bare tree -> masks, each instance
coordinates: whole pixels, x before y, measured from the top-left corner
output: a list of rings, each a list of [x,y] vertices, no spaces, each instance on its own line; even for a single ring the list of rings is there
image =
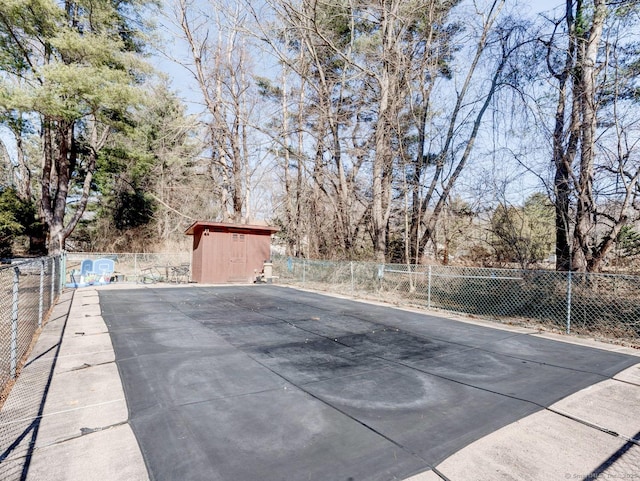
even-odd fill
[[[366,2],[351,0],[341,2],[273,0],[267,3],[277,18],[279,29],[263,29],[261,36],[309,92],[305,97],[304,115],[293,129],[304,131],[314,142],[305,146],[310,186],[309,225],[316,223],[330,210],[336,240],[327,244],[352,256],[365,225],[369,233],[372,256],[379,261],[385,261],[392,226],[391,217],[394,212],[394,190],[402,177],[404,189],[411,189],[411,203],[406,195],[405,207],[412,210],[406,221],[410,256],[415,263],[433,234],[438,217],[471,155],[485,113],[501,83],[502,73],[515,46],[515,24],[497,27],[504,1],[496,0],[485,6],[475,5],[481,26],[476,48],[454,102],[446,111],[445,139],[437,133],[443,126],[434,129],[432,92],[440,77],[451,78],[450,62],[455,52],[451,45],[460,27],[450,22],[449,15],[459,2],[414,1]],[[486,71],[491,50],[499,51],[493,70]],[[478,92],[484,74],[489,76],[488,90]],[[316,252],[321,255],[328,250],[320,245]],[[406,171],[398,177],[398,168]],[[317,224],[313,232],[323,228]]]
[[[188,46],[190,58],[186,60],[174,59],[189,71],[196,82],[206,109],[212,171],[220,202],[224,206],[223,219],[238,222],[248,222],[251,216],[249,197],[251,193],[254,153],[258,150],[252,133],[255,129],[252,117],[252,84],[251,47],[248,36],[243,34],[246,15],[241,4],[211,0],[203,7],[191,0],[175,0],[174,17]]]
[[[309,1],[295,2],[273,1],[268,4],[274,18],[269,23],[254,9],[254,15],[261,26],[261,36],[282,64],[284,79],[280,82],[289,88],[286,92],[277,89],[282,96],[280,119],[272,122],[279,126],[273,140],[284,162],[283,167],[287,197],[286,212],[287,235],[296,237],[296,244],[304,236],[307,255],[353,257],[357,248],[365,213],[365,208],[358,181],[362,166],[366,159],[359,144],[359,131],[363,123],[357,114],[364,102],[357,97],[361,93],[356,85],[359,73],[353,66],[353,48],[350,27],[353,21],[347,4]],[[296,171],[295,190],[291,174],[292,170]],[[295,193],[295,202],[290,196]]]
[[[474,49],[460,87],[455,90],[455,102],[452,108],[445,112],[444,127],[445,134],[438,143],[431,132],[432,127],[422,119],[419,123],[419,143],[414,170],[414,201],[412,205],[412,227],[410,239],[413,262],[417,262],[434,234],[438,220],[454,187],[471,158],[485,115],[497,93],[503,85],[511,67],[509,63],[515,53],[526,40],[519,37],[521,26],[508,18],[500,23],[500,14],[505,1],[491,1],[486,10],[477,9],[476,13],[480,21],[478,34],[474,41]],[[427,91],[422,98],[423,103],[418,110],[423,117],[429,108],[431,92]],[[478,83],[483,76],[488,76],[483,87],[478,88]]]
[[[629,95],[630,84],[628,74],[629,55],[638,55],[629,48],[632,40],[622,41],[623,35],[633,28],[623,10],[638,4],[637,0],[610,4],[602,0],[567,0],[562,20],[556,23],[552,36],[546,43],[548,68],[557,82],[557,99],[553,140],[553,154],[555,170],[554,187],[556,211],[556,238],[557,270],[600,271],[622,228],[638,215],[634,208],[637,200],[640,165],[635,159],[638,144],[630,135],[637,121],[624,114],[625,106],[635,102]],[[565,48],[557,46],[564,32]]]

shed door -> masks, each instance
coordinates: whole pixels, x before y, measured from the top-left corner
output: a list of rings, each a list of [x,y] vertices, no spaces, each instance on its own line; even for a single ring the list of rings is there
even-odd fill
[[[231,246],[231,256],[230,260],[231,264],[230,281],[247,281],[248,279],[246,272],[246,239],[245,234],[232,233]]]

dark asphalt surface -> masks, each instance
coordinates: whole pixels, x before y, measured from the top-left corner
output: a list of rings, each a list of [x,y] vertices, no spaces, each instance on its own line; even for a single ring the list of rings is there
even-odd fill
[[[473,441],[588,386],[612,376],[637,362],[633,357],[450,320],[437,317],[274,286],[242,286],[105,290],[99,292],[102,315],[110,331],[130,413],[130,422],[141,447],[152,481],[390,480],[404,478],[429,469]]]

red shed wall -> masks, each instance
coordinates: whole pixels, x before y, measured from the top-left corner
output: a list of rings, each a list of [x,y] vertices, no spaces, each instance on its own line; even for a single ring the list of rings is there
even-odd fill
[[[251,235],[248,239],[248,243],[247,250],[248,254],[247,258],[248,262],[247,267],[247,271],[253,274],[254,278],[255,278],[256,269],[259,274],[261,272],[265,261],[270,259],[271,255],[271,235]]]
[[[258,273],[262,270],[263,262],[270,258],[270,233],[256,233],[244,231],[240,228],[236,229],[212,230],[207,231],[202,226],[197,226],[194,230],[194,238],[192,258],[192,278],[195,282],[206,283],[252,282]]]

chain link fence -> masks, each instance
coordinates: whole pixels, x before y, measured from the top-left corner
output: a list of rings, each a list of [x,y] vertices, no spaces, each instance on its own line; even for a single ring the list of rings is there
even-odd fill
[[[17,377],[22,363],[28,353],[37,330],[41,328],[62,289],[62,274],[64,270],[64,257],[56,256],[15,262],[10,265],[0,267],[0,407],[5,400],[13,380]]]
[[[157,282],[188,282],[190,278],[190,271],[191,251],[175,253],[66,253],[66,283],[73,282],[72,276],[76,276],[81,269],[82,260],[112,259],[115,265],[114,280],[122,282],[152,283]]]
[[[43,324],[49,311],[53,307],[65,284],[72,282],[72,273],[79,270],[83,259],[109,258],[115,261],[115,278],[124,281],[147,282],[169,281],[184,282],[189,281],[190,252],[169,254],[145,253],[128,254],[88,253],[67,254],[63,256],[47,257],[13,262],[12,264],[0,266],[0,407],[8,394],[8,389],[19,372],[21,364],[29,350],[35,333]]]
[[[574,273],[534,270],[526,270],[349,262],[315,261],[291,258],[275,258],[274,272],[282,283],[371,298],[393,303],[445,310],[503,322],[538,327],[558,332],[588,336],[640,347],[640,276]]]
[[[62,293],[65,256],[57,256],[15,262],[7,266],[0,266],[0,412],[0,479],[9,481],[25,479],[43,410],[47,392],[60,342],[47,334],[47,328],[61,321],[54,309],[59,306]],[[44,337],[47,347],[43,349],[35,340]]]

